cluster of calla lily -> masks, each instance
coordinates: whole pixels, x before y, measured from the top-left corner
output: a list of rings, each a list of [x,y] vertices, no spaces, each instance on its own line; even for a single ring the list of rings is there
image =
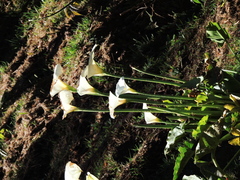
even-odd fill
[[[125,79],[147,82],[158,83],[176,86],[180,87],[185,81],[169,77],[165,77],[148,73],[143,72],[133,67],[133,69],[143,73],[157,77],[164,78],[172,81],[166,81],[150,79],[137,78],[123,77],[115,75],[110,74],[103,71],[97,64],[94,60],[94,51],[97,46],[96,44],[92,49],[90,53],[88,65],[86,67],[82,72],[80,76],[79,83],[77,89],[71,86],[61,80],[61,76],[63,73],[63,69],[61,65],[57,64],[54,69],[53,79],[50,92],[51,98],[57,94],[58,94],[61,102],[61,107],[63,111],[63,120],[70,112],[109,112],[111,118],[115,119],[115,112],[143,112],[145,120],[147,124],[154,123],[161,123],[162,121],[151,113],[157,113],[167,110],[164,108],[148,108],[147,104],[160,105],[164,105],[164,102],[155,101],[163,98],[174,99],[178,98],[186,100],[193,100],[193,98],[178,96],[180,97],[172,96],[167,96],[141,93],[131,88],[126,84]],[[108,97],[109,103],[108,110],[104,110],[96,109],[98,110],[88,109],[84,109],[71,105],[71,103],[73,100],[73,93],[78,93],[80,96],[87,95],[103,96]],[[115,95],[110,91],[109,94],[103,93],[99,91],[89,84],[88,79],[93,76],[108,76],[120,79],[116,85]],[[142,109],[114,109],[121,105],[128,102],[139,103],[143,104]]]
[[[65,168],[64,177],[65,180],[79,180],[79,178],[82,172],[83,172],[82,170],[77,164],[70,161],[66,164]],[[94,176],[94,175],[89,172],[87,172],[86,176],[86,180],[98,180],[98,178]]]
[[[94,60],[94,51],[97,46],[96,44],[91,50],[88,64],[80,75],[79,84],[77,88],[72,87],[61,80],[61,76],[63,72],[61,65],[57,64],[54,69],[53,79],[50,92],[52,97],[58,94],[61,102],[61,107],[63,111],[63,120],[70,112],[109,112],[111,118],[115,118],[117,112],[132,112],[143,113],[146,124],[142,125],[133,125],[136,127],[160,128],[167,129],[172,129],[169,133],[165,150],[165,155],[168,154],[177,141],[185,132],[192,133],[192,137],[196,143],[202,144],[202,142],[209,141],[205,146],[196,146],[195,158],[199,158],[209,153],[209,149],[216,149],[217,146],[211,146],[212,138],[219,138],[220,136],[213,133],[210,137],[209,133],[216,127],[214,125],[218,124],[219,130],[228,125],[227,131],[230,133],[224,136],[219,140],[219,142],[237,135],[238,137],[228,143],[232,145],[239,145],[239,130],[240,125],[239,121],[233,122],[229,124],[227,115],[231,114],[231,118],[235,117],[233,112],[238,112],[237,117],[239,116],[240,98],[230,93],[230,100],[224,89],[232,82],[237,82],[223,71],[223,82],[215,82],[215,86],[207,84],[203,77],[198,77],[186,82],[177,78],[167,77],[145,72],[133,67],[130,67],[139,73],[155,77],[150,79],[127,77],[123,77],[107,73],[100,68]],[[125,79],[144,82],[168,85],[179,87],[186,92],[181,95],[168,95],[150,94],[139,92],[131,88],[126,84]],[[85,109],[71,105],[74,98],[72,93],[77,93],[81,96],[88,95],[94,95],[108,98],[108,109]],[[92,86],[88,82],[92,76],[107,76],[119,79],[116,85],[115,94],[110,91],[108,94],[99,91]],[[184,163],[181,163],[188,154],[182,154],[180,153],[179,158],[174,167],[174,173],[177,177]],[[117,107],[126,103],[142,103],[142,109],[118,109]],[[167,120],[160,119],[152,113],[164,113]],[[180,148],[186,149],[189,147],[185,146]],[[88,172],[89,180],[92,176]],[[152,123],[162,123],[153,125]]]

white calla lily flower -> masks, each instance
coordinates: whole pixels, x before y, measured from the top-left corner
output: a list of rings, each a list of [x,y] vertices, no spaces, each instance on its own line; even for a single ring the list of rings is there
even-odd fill
[[[72,92],[67,90],[62,90],[64,91],[59,92],[59,96],[61,103],[61,107],[64,112],[63,115],[62,119],[64,119],[67,115],[67,114],[72,112],[78,109],[77,107],[70,104],[74,98],[73,97]]]
[[[144,115],[145,121],[147,124],[156,123],[161,123],[160,119],[155,116],[150,112],[144,112]],[[145,103],[143,103],[143,109],[148,109],[147,104]]]
[[[129,87],[126,83],[124,79],[124,77],[121,77],[116,85],[115,95],[118,97],[122,94],[131,93],[137,93],[137,91]]]
[[[63,70],[60,64],[57,64],[54,69],[53,80],[51,86],[50,93],[51,97],[52,97],[63,90],[73,90],[73,88],[62,81],[60,80],[59,76],[62,74]]]
[[[239,108],[240,105],[240,97],[232,94],[230,94],[229,97]]]
[[[96,76],[104,76],[105,74],[103,70],[98,66],[94,60],[94,53],[95,55],[94,51],[97,46],[98,45],[94,45],[94,46],[91,51],[88,64],[84,70],[83,69],[82,76],[84,77],[91,78],[89,77]]]
[[[98,180],[98,178],[94,176],[94,175],[89,172],[87,172],[86,179],[87,180]]]
[[[114,113],[114,109],[120,105],[121,105],[127,102],[127,100],[122,98],[119,98],[116,96],[111,92],[109,92],[109,105],[110,117],[114,119],[115,117]]]
[[[67,180],[79,180],[80,174],[81,176],[82,169],[76,164],[69,161],[66,165],[65,168],[64,179]]]
[[[84,78],[81,74],[80,76],[79,85],[77,89],[77,91],[80,96],[87,95],[87,94],[89,95],[93,94],[93,95],[97,93],[97,90],[89,84],[85,77]]]

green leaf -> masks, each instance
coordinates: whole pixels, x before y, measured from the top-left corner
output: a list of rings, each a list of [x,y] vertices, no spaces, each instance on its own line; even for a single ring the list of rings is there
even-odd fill
[[[224,90],[228,93],[239,93],[240,91],[240,82],[233,77],[233,76],[228,73],[224,71],[222,71],[222,79],[224,86],[223,85]]]
[[[177,180],[178,177],[188,162],[191,157],[193,156],[194,152],[192,149],[192,148],[194,144],[188,141],[185,141],[183,146],[178,148],[179,153],[178,157],[176,159],[174,169],[173,176],[173,180]]]
[[[192,0],[192,2],[199,4],[203,4],[198,0]]]
[[[169,131],[168,136],[166,141],[167,143],[164,150],[164,154],[167,155],[174,146],[176,146],[179,141],[184,137],[185,133],[185,131],[183,127],[184,124],[182,122],[181,124],[177,126],[171,130]]]
[[[209,22],[209,26],[208,24],[206,31],[207,34],[207,38],[209,38],[213,41],[219,44],[217,45],[219,46],[223,46],[224,42],[228,39],[230,38],[230,34],[216,22]]]
[[[199,94],[196,98],[197,103],[204,103],[202,102],[207,101],[208,97],[205,93],[200,93],[202,94]]]
[[[201,158],[207,154],[211,153],[212,152],[216,149],[220,142],[220,135],[222,131],[222,126],[219,124],[216,124],[212,125],[205,131],[201,133],[201,136],[198,135],[199,141],[196,147],[195,151],[195,155],[194,159],[195,163]]]
[[[206,130],[208,130],[206,129],[210,126],[207,124],[209,116],[207,115],[203,117],[198,123],[198,125],[196,129],[192,131],[192,137],[196,139],[202,134],[200,133],[202,133]]]
[[[5,136],[2,134],[0,134],[0,140],[4,140]]]
[[[191,88],[189,89],[197,88],[198,85],[204,80],[203,76],[199,76],[199,77],[194,78],[188,81],[181,85],[181,87],[182,87]]]
[[[206,179],[217,180],[226,180],[226,178],[223,178],[223,174],[214,166],[212,162],[200,162],[202,163],[197,163],[197,165],[200,169],[201,173],[204,175]]]

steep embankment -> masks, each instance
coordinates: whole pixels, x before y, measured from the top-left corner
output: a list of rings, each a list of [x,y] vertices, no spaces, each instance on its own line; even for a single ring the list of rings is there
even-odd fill
[[[137,129],[131,125],[137,122],[143,122],[142,117],[138,114],[129,113],[121,114],[115,119],[110,119],[108,114],[100,113],[71,113],[62,121],[62,113],[58,96],[51,98],[49,93],[54,65],[61,63],[64,68],[63,81],[77,88],[80,73],[87,63],[89,52],[95,43],[100,45],[96,52],[96,61],[105,66],[108,71],[119,75],[138,76],[138,74],[131,72],[129,64],[156,73],[168,74],[186,79],[202,74],[204,71],[203,54],[208,51],[219,66],[232,63],[227,47],[220,48],[205,38],[205,28],[209,21],[215,21],[224,24],[234,38],[239,38],[239,0],[222,3],[209,2],[204,8],[204,13],[199,6],[193,4],[189,1],[134,1],[117,0],[104,2],[95,0],[86,0],[81,2],[78,7],[83,15],[67,17],[63,11],[47,18],[46,17],[70,2],[66,0],[56,2],[52,0],[45,0],[40,4],[23,1],[18,10],[13,9],[18,6],[13,3],[3,2],[2,14],[3,24],[1,31],[7,36],[4,42],[7,48],[1,48],[0,104],[1,108],[0,121],[0,130],[4,130],[3,137],[0,147],[6,154],[1,157],[0,176],[4,179],[63,179],[64,167],[66,162],[70,160],[80,165],[85,172],[90,171],[103,179],[156,179],[163,171],[166,175],[164,179],[170,179],[173,162],[164,160],[163,151],[165,144],[166,132],[154,129]],[[107,99],[101,98],[97,100],[92,97],[75,97],[75,103],[85,108],[96,107],[102,105],[100,99],[107,108]],[[116,79],[106,78],[102,80],[94,79],[92,83],[100,90],[107,92],[114,89]],[[151,87],[154,92],[175,92],[171,88],[163,86],[157,87],[145,86],[140,83],[133,82],[131,86],[138,89],[147,90]],[[10,44],[6,39],[13,40],[15,35],[22,36]],[[141,108],[141,106],[131,104],[126,106]],[[16,19],[10,24],[6,21],[11,19]]]

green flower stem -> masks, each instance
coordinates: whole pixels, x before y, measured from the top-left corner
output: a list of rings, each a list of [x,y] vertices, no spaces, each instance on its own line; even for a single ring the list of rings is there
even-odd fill
[[[229,133],[225,135],[220,139],[219,144],[220,144],[224,141],[225,141],[229,140],[233,138],[233,135],[232,135]]]
[[[183,84],[173,82],[165,81],[158,80],[148,79],[138,78],[124,77],[124,79],[126,79],[136,81],[148,82],[152,83],[156,83],[161,84],[170,85],[178,87],[179,87]],[[106,73],[104,74],[107,76],[116,78],[120,78],[123,76],[114,75]]]
[[[115,109],[114,112],[124,112],[122,113],[127,112],[134,112],[139,113],[144,112],[159,113],[159,111],[154,109]],[[75,112],[109,112],[109,110],[107,109],[86,109],[78,108],[73,111]]]
[[[149,94],[136,92],[139,94],[122,94],[121,93],[120,98],[132,98],[130,97],[134,98],[149,99],[154,99],[158,100],[159,99],[166,100],[170,99],[175,100],[189,100],[193,101],[196,99],[194,98],[182,96],[178,96],[164,95],[159,95]]]
[[[172,129],[176,127],[178,124],[179,126],[179,122],[177,125],[165,124],[155,124],[157,125],[151,124],[147,124],[133,125],[134,127],[143,128],[153,128],[168,129]],[[185,131],[189,131],[189,132],[193,130],[191,129],[195,129],[197,126],[187,125],[183,126],[185,127]]]
[[[196,117],[196,115],[209,115],[209,113],[207,113],[196,111],[193,112],[189,111],[175,111],[164,108],[161,108],[149,107],[149,109],[116,109],[113,111],[117,113],[120,112],[133,112],[140,113],[145,112],[158,113],[175,114],[182,116],[183,116],[190,118],[199,119],[202,117]],[[78,112],[109,112],[109,110],[107,109],[85,109],[77,108],[77,109],[73,111]]]
[[[176,108],[183,107],[189,107],[187,106],[196,107],[200,107],[200,108],[204,107],[208,108],[219,109],[223,110],[225,108],[221,105],[209,105],[205,104],[207,105],[195,104],[190,103],[188,104],[182,104],[168,103],[164,103],[156,101],[147,100],[143,99],[136,99],[126,98],[127,102],[138,103],[144,103],[157,105],[161,105],[167,107],[178,107]],[[193,110],[189,110],[188,112],[192,111]]]
[[[176,111],[164,108],[156,107],[149,107],[149,109],[154,109],[158,110],[158,113],[166,113],[175,114],[181,116],[185,116],[189,118],[195,118],[195,119],[199,117],[196,117],[189,114],[183,112],[183,110],[179,111],[178,110]]]
[[[144,74],[156,77],[165,79],[174,81],[182,83],[186,83],[186,81],[176,78],[175,78],[164,76],[159,75],[145,72],[140,70],[136,68],[131,66],[132,69]]]
[[[77,89],[69,85],[67,85],[68,89],[73,92],[76,93],[77,93]]]
[[[216,99],[229,100],[229,95],[219,95],[215,94],[213,95],[214,99],[218,98]],[[211,100],[211,97],[210,98]]]
[[[221,116],[222,112],[223,111],[207,111],[191,110],[178,110],[166,108],[154,107],[150,107],[148,108],[159,110],[159,113],[171,113],[182,116],[186,116],[190,118],[194,118],[196,119],[201,117],[195,117],[198,116],[203,116],[208,115],[217,116]]]
[[[208,100],[207,101],[207,102],[211,102],[221,104],[222,103],[223,104],[232,103],[232,102],[229,98],[229,96],[225,96],[225,95],[222,96],[216,95],[212,96],[210,96]]]
[[[172,129],[177,126],[175,125],[160,125],[162,124],[154,125],[150,124],[146,125],[147,124],[144,124],[140,125],[133,125],[134,127],[141,128],[153,128],[168,129]]]
[[[108,97],[109,95],[110,94],[99,92],[101,91],[96,90],[95,93],[97,94],[88,94],[91,95],[97,96]]]
[[[182,122],[187,120],[189,118],[185,116],[167,116],[165,117],[171,121],[175,120],[176,121]],[[215,119],[209,119],[208,122],[215,123],[219,120],[217,118]],[[194,123],[190,122],[191,125],[196,125],[197,127],[198,123]],[[201,117],[195,117],[195,119],[201,119]],[[196,122],[195,120],[194,122]]]
[[[184,116],[167,116],[166,118],[170,120],[184,121],[186,121],[184,120],[189,118],[185,116]]]

